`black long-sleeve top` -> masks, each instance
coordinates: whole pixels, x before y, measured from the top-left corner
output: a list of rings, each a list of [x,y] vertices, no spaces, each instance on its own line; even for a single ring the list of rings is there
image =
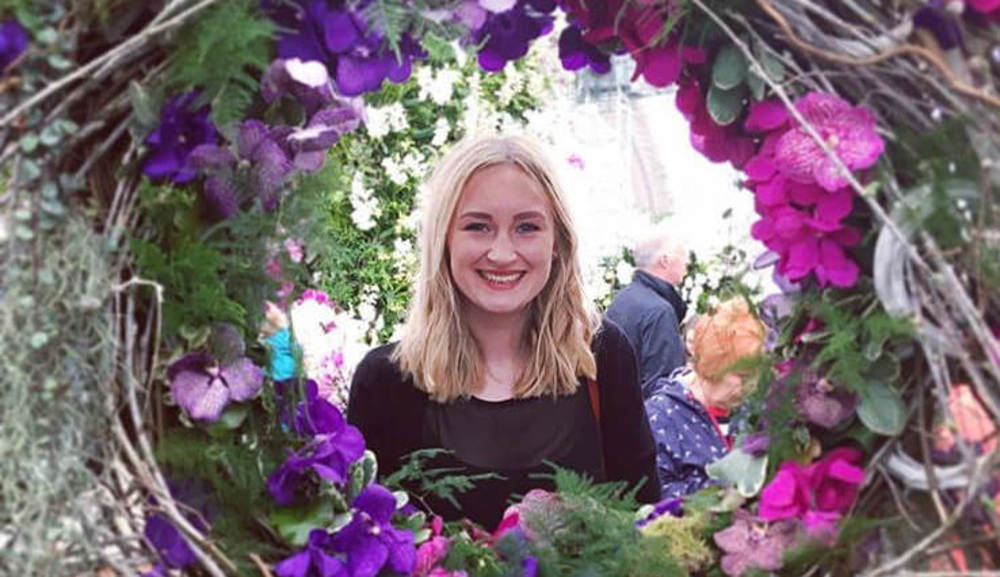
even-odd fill
[[[637,496],[641,502],[657,502],[660,493],[655,466],[655,449],[640,391],[636,358],[627,339],[617,326],[605,320],[594,339],[592,349],[595,354],[601,418],[598,425],[591,408],[587,385],[583,378],[575,394],[557,397],[540,397],[491,402],[472,397],[445,404],[434,402],[399,370],[391,358],[395,343],[372,349],[355,370],[346,419],[364,434],[368,448],[377,453],[381,475],[387,475],[399,469],[403,457],[418,449],[445,448],[450,452],[437,458],[430,467],[457,467],[461,474],[493,473],[502,477],[477,481],[474,490],[457,495],[461,510],[444,501],[431,498],[426,503],[447,520],[466,517],[490,529],[497,525],[507,504],[532,488],[553,489],[551,481],[535,475],[552,471],[545,461],[588,474],[599,481],[625,481],[631,486],[643,482]]]

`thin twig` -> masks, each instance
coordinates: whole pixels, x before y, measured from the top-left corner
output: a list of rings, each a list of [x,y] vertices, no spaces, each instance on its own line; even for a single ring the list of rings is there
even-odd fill
[[[772,4],[769,0],[756,0],[758,5],[781,29],[790,43],[803,52],[831,62],[849,66],[867,66],[902,56],[912,56],[917,57],[929,63],[942,74],[954,90],[1000,110],[1000,97],[985,92],[960,80],[946,63],[941,60],[935,53],[923,47],[907,43],[864,58],[849,57],[822,49],[803,41],[791,28],[784,16]]]

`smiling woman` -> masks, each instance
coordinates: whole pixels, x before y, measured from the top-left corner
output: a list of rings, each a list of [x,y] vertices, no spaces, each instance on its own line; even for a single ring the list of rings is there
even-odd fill
[[[461,511],[445,502],[431,502],[432,509],[449,517],[465,516],[488,527],[496,525],[511,496],[537,488],[553,488],[550,481],[536,478],[552,463],[606,480],[624,481],[633,486],[646,481],[637,496],[648,503],[657,500],[652,439],[643,411],[634,355],[621,330],[609,323],[599,324],[583,297],[577,258],[577,241],[562,192],[545,157],[532,142],[522,138],[493,136],[461,142],[442,160],[429,183],[430,192],[421,239],[421,264],[413,304],[402,341],[372,350],[355,372],[347,419],[358,427],[388,473],[400,468],[400,457],[419,449],[443,447],[449,452],[434,465],[488,477],[458,498]]]

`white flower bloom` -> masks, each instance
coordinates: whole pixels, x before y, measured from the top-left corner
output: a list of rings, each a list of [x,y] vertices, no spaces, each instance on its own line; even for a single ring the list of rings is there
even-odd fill
[[[432,146],[438,147],[442,146],[447,142],[450,135],[450,123],[446,117],[442,116],[436,121],[434,133],[431,143]]]
[[[366,111],[367,120],[365,124],[369,136],[374,139],[380,139],[389,134],[391,129],[387,112],[384,108],[371,108]]]
[[[378,312],[374,305],[367,302],[361,302],[357,308],[357,312],[360,319],[367,324],[371,324],[375,319],[378,314]]]
[[[437,72],[428,90],[431,100],[440,106],[447,104],[453,96],[455,83],[460,79],[460,75],[457,70],[449,69],[444,69]]]
[[[506,70],[504,82],[498,90],[497,95],[499,103],[503,106],[508,106],[519,91],[520,91],[522,86],[523,76],[515,67],[511,66]]]
[[[396,238],[393,244],[394,248],[394,252],[397,258],[405,258],[412,254],[414,249],[412,242],[408,239]]]
[[[372,202],[354,206],[351,216],[352,221],[358,229],[364,231],[371,230],[376,224],[375,218],[380,214],[380,210],[377,204],[377,199],[371,199]]]
[[[405,132],[409,127],[409,125],[406,114],[406,110],[400,102],[396,102],[389,106],[387,111],[389,122],[392,132]]]
[[[618,282],[622,285],[630,284],[634,270],[634,267],[624,260],[622,260],[617,263],[615,270],[615,275]]]
[[[425,100],[429,97],[431,90],[431,86],[434,81],[434,72],[432,68],[426,66],[422,66],[417,68],[414,74],[414,77],[420,89],[419,97],[421,100]]]
[[[389,180],[399,186],[404,186],[408,180],[407,168],[401,160],[393,156],[389,157],[383,157],[381,164],[385,170]]]
[[[303,61],[297,58],[293,58],[285,61],[285,68],[290,77],[297,82],[314,88],[324,86],[329,82],[329,76],[327,68],[322,62],[313,60],[307,61]]]
[[[420,154],[414,151],[410,151],[402,160],[402,165],[409,175],[419,180],[421,180],[426,172],[427,166],[424,160]]]

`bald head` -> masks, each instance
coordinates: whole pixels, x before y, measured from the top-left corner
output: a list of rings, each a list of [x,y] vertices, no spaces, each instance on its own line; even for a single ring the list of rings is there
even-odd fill
[[[643,236],[634,244],[631,253],[637,267],[672,284],[679,284],[685,275],[687,266],[687,256],[685,247],[679,240],[661,230],[657,230]]]

